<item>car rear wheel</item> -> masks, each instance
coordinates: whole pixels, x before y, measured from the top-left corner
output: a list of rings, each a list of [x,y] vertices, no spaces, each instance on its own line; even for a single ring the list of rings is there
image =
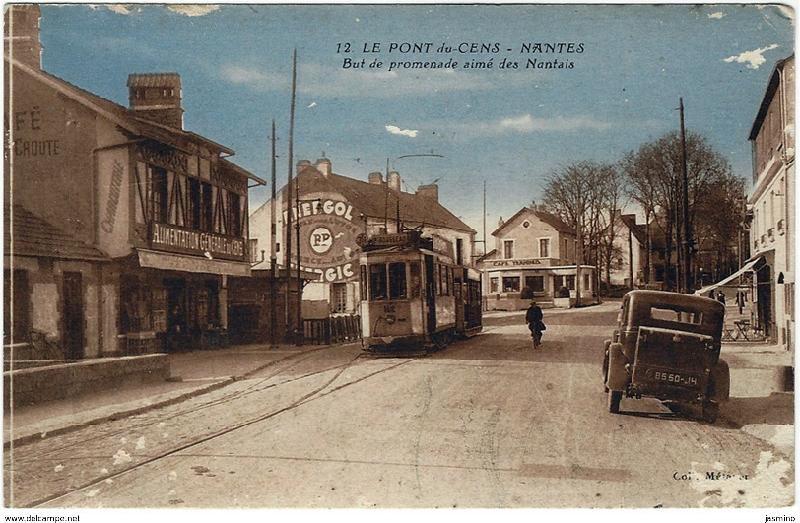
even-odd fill
[[[615,414],[619,413],[620,409],[620,404],[622,396],[622,391],[610,390],[607,397],[608,401],[608,408],[609,412]]]

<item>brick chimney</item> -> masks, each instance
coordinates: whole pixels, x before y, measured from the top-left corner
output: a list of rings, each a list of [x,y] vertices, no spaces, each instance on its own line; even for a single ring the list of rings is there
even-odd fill
[[[4,37],[5,47],[4,51],[7,56],[13,55],[13,59],[35,69],[41,69],[41,62],[42,48],[40,40],[39,22],[41,17],[40,6],[33,4],[8,4],[5,14],[5,30]]]
[[[417,188],[416,194],[430,198],[438,202],[438,184],[430,184],[428,185],[422,185]]]
[[[128,78],[129,96],[129,105],[131,109],[143,118],[178,129],[183,129],[183,110],[181,104],[181,83],[180,76],[176,73],[146,73],[142,74],[130,74]]]
[[[329,177],[332,171],[332,165],[330,160],[326,158],[321,158],[316,160],[315,166],[318,171],[323,174],[326,178]]]
[[[387,181],[389,188],[397,192],[401,192],[401,177],[397,171],[392,171],[388,173]]]
[[[371,184],[383,184],[383,177],[381,172],[377,171],[375,172],[370,172],[368,176],[368,182]]]

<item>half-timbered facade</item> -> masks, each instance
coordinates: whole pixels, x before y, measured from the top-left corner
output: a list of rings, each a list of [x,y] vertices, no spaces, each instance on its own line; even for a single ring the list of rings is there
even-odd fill
[[[5,251],[6,282],[17,281],[32,287],[29,303],[20,304],[31,321],[22,329],[38,329],[55,341],[72,340],[76,357],[93,357],[216,343],[224,338],[228,323],[227,277],[250,275],[247,235],[248,181],[264,182],[224,157],[234,154],[231,149],[182,128],[181,81],[177,73],[133,74],[128,77],[129,108],[104,99],[42,70],[37,53],[14,54],[14,39],[7,39],[5,90],[6,121],[10,144],[5,156],[6,228],[14,233]],[[15,11],[15,27],[38,33],[38,7]],[[71,295],[72,321],[49,321],[47,315],[64,315]],[[14,244],[14,238],[42,238],[38,245]]]

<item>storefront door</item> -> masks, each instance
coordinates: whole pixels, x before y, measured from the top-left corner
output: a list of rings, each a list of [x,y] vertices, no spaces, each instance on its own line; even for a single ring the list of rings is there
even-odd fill
[[[63,272],[63,345],[66,358],[70,360],[76,360],[84,357],[84,311],[82,277],[81,272]]]
[[[170,340],[170,348],[173,348],[174,342],[180,342],[180,338],[184,337],[186,333],[186,313],[185,309],[186,301],[186,285],[184,280],[180,279],[166,279],[165,284],[167,292],[167,335]]]

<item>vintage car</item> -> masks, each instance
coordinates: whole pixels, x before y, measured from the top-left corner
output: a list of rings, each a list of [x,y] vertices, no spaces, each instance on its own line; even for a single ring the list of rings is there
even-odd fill
[[[716,420],[720,402],[729,399],[729,369],[727,363],[719,358],[724,311],[724,306],[715,300],[697,296],[657,291],[636,290],[624,295],[618,319],[618,324],[612,339],[605,342],[603,372],[608,400],[608,408],[611,413],[619,413],[622,396],[632,398],[651,397],[681,405],[700,408],[701,417],[710,424]]]

